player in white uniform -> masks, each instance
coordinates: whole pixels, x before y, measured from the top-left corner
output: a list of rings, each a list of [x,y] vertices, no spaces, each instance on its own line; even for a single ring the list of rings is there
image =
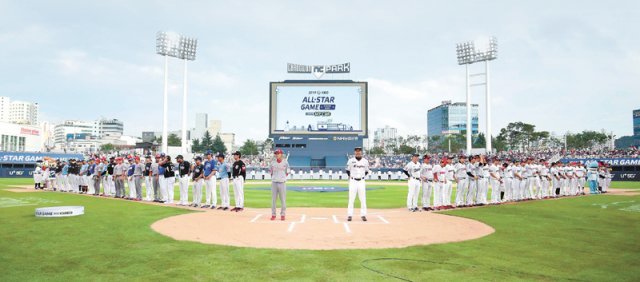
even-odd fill
[[[476,168],[476,176],[478,176],[477,185],[476,205],[487,205],[488,178],[489,174],[488,169],[488,164],[486,159],[484,155],[481,155],[478,164]]]
[[[586,174],[586,170],[583,164],[578,162],[575,171],[576,180],[577,194],[584,194],[584,187]]]
[[[360,214],[362,221],[367,221],[366,214],[367,216],[366,199],[366,188],[365,177],[370,173],[368,160],[362,157],[362,148],[357,147],[354,149],[355,157],[348,161],[346,170],[349,178],[349,198],[347,216],[347,221],[352,221],[354,205],[356,195],[358,196],[361,204]]]
[[[421,169],[421,165],[418,161],[419,155],[417,154],[413,154],[410,162],[406,164],[403,169],[403,173],[408,177],[408,185],[407,206],[408,210],[414,212],[418,211],[417,205],[418,203],[418,196],[420,189],[421,180],[420,175]]]
[[[468,189],[466,197],[466,202],[465,206],[473,206],[475,203],[477,192],[477,186],[479,175],[477,175],[478,162],[478,157],[474,156],[469,158],[469,163],[466,164],[466,171],[469,177],[469,182]]]
[[[550,198],[551,194],[551,190],[550,186],[551,178],[549,174],[550,174],[549,164],[543,160],[540,162],[544,164],[540,167],[540,171],[539,174],[541,182],[540,191],[539,197],[542,198],[546,199]]]
[[[512,186],[513,180],[513,167],[507,160],[502,166],[503,180],[504,194],[505,192],[503,202],[513,201],[513,194],[514,196],[513,189],[513,184]]]
[[[459,162],[454,165],[455,172],[454,177],[457,184],[456,199],[455,201],[456,207],[461,207],[465,205],[465,198],[468,192],[468,176],[466,168],[466,157],[462,154],[459,158]]]
[[[527,181],[526,180],[523,176],[523,168],[521,164],[520,160],[516,160],[514,164],[512,169],[513,175],[513,180],[512,184],[513,198],[514,201],[521,201],[523,200],[522,195],[522,187],[523,187],[522,183]]]
[[[422,184],[422,200],[423,210],[428,211],[433,210],[433,208],[438,206],[438,200],[434,194],[433,205],[431,205],[431,196],[433,192],[434,188],[434,179],[433,164],[430,163],[430,155],[424,155],[420,173]]]
[[[434,210],[444,209],[443,203],[441,201],[442,197],[441,194],[444,189],[446,178],[446,172],[445,165],[442,161],[438,164],[434,165],[433,169],[434,179]]]
[[[454,208],[452,204],[451,205],[452,186],[455,179],[455,168],[452,164],[452,158],[445,158],[446,181],[444,187],[442,194],[442,203],[445,209],[449,209]]]
[[[500,161],[497,158],[493,160],[493,163],[488,167],[489,175],[489,180],[491,187],[491,204],[497,204],[501,202],[501,191],[500,187],[502,182],[499,171],[500,171],[500,164],[499,166]]]

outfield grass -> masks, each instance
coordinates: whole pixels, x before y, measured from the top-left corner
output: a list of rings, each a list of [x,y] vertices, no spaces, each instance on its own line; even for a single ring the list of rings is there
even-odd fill
[[[66,280],[225,280],[248,281],[257,280],[382,281],[393,280],[370,269],[415,281],[436,280],[574,280],[603,281],[638,281],[640,274],[640,196],[623,196],[603,195],[451,211],[446,214],[471,218],[487,223],[497,230],[494,234],[472,241],[398,249],[321,251],[295,251],[241,248],[177,241],[151,231],[150,224],[165,217],[192,212],[187,210],[63,193],[15,193],[3,190],[9,184],[29,184],[29,179],[0,179],[0,281],[49,280],[57,281]],[[404,207],[407,187],[387,185],[383,182],[370,182],[368,186],[384,188],[367,192],[369,207]],[[345,207],[346,192],[323,193],[288,192],[288,206],[312,206]],[[34,218],[34,207],[51,205],[85,205],[86,215],[70,218]],[[248,207],[266,207],[270,201],[270,191],[249,189],[267,185],[249,184],[246,194]],[[10,203],[35,204],[6,207]],[[382,258],[399,258],[405,260],[379,260]]]

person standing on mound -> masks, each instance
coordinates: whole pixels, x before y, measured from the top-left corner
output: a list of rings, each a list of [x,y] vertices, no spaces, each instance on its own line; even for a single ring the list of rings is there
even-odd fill
[[[358,147],[354,148],[355,157],[348,161],[346,172],[349,178],[349,189],[348,214],[347,221],[352,221],[354,205],[356,195],[358,196],[361,204],[361,209],[360,213],[362,221],[367,221],[366,215],[367,211],[366,202],[366,189],[365,178],[369,172],[369,162],[362,155],[362,148]]]
[[[276,158],[271,164],[270,168],[270,172],[272,181],[272,204],[271,208],[272,212],[271,220],[275,220],[276,216],[277,200],[278,196],[280,198],[281,208],[281,220],[285,221],[286,207],[286,180],[288,176],[290,168],[287,160],[283,159],[283,152],[281,149],[277,149],[274,153]]]

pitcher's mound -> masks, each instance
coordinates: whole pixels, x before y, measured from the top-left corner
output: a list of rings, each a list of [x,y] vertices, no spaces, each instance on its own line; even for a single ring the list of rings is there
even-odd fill
[[[470,240],[485,236],[494,232],[493,228],[483,223],[469,219],[428,212],[409,212],[404,209],[378,210],[369,210],[367,222],[363,222],[357,213],[352,222],[347,222],[345,214],[346,209],[328,208],[292,208],[287,210],[286,221],[281,221],[278,214],[276,221],[271,221],[271,209],[247,209],[243,212],[235,212],[208,210],[204,212],[181,215],[163,219],[152,224],[152,229],[177,240],[195,241],[203,243],[247,247],[285,249],[299,249],[318,250],[341,249],[398,248],[403,247]]]

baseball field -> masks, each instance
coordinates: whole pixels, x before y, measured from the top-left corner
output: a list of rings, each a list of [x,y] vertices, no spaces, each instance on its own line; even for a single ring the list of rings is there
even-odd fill
[[[640,182],[613,182],[613,190],[623,193],[523,202],[514,204],[445,211],[441,214],[475,220],[496,229],[491,234],[475,239],[458,242],[383,249],[323,250],[297,250],[238,247],[177,240],[157,232],[151,227],[155,222],[174,216],[196,213],[200,211],[66,193],[48,192],[17,193],[15,188],[31,185],[31,179],[0,179],[0,281],[155,280],[224,280],[247,281],[266,280],[329,281],[528,280],[631,281],[640,281]],[[386,182],[370,181],[367,198],[369,209],[401,211],[406,201],[406,187],[403,182]],[[347,192],[316,192],[288,191],[288,207],[346,208]],[[246,206],[253,209],[269,207],[271,195],[266,182],[249,181],[245,189]],[[34,211],[38,206],[81,205],[85,207],[85,215],[66,218],[35,218]],[[345,187],[347,183],[336,181],[291,181],[288,186],[323,185]],[[439,233],[416,225],[415,231],[399,230],[400,235],[414,236],[418,233]],[[225,234],[225,225],[211,231],[212,235]],[[255,235],[260,236],[260,229],[254,229]],[[427,216],[427,211],[414,216]]]

